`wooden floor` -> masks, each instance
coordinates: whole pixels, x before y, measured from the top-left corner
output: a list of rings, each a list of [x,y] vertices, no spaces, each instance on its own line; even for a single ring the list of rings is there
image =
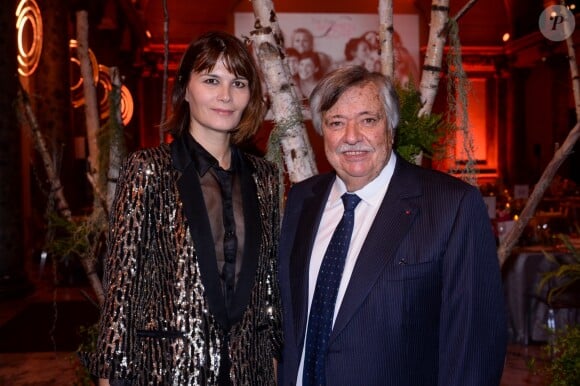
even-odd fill
[[[74,352],[29,352],[27,353],[0,353],[0,386],[35,386],[74,385],[79,383],[78,373],[80,366]],[[547,362],[544,347],[540,345],[532,345],[526,346],[517,344],[509,345],[501,386],[549,385],[544,369]],[[22,298],[6,300],[0,300],[0,326],[16,316],[31,302],[48,301],[75,301],[86,299],[86,294],[90,292],[90,288],[79,286],[52,286],[52,281],[44,278],[38,278],[33,281],[35,290],[28,296]]]

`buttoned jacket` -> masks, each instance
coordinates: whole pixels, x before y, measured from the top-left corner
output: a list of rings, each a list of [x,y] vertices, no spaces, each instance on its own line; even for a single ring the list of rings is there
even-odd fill
[[[499,384],[505,358],[507,331],[502,284],[495,243],[485,205],[477,188],[446,174],[418,167],[406,162],[399,157],[391,181],[374,220],[362,219],[373,222],[359,254],[329,339],[325,365],[327,386],[378,385],[415,386],[490,386]],[[316,234],[328,196],[336,175],[330,173],[316,176],[295,185],[289,192],[281,230],[279,276],[282,296],[285,345],[279,372],[280,386],[295,385],[305,338],[308,310],[308,276],[310,259]]]

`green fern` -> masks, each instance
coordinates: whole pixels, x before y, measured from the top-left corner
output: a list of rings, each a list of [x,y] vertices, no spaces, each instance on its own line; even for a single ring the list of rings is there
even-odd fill
[[[410,162],[415,162],[416,157],[421,153],[428,157],[432,157],[443,149],[440,145],[441,141],[446,135],[449,126],[444,122],[441,115],[437,114],[432,114],[420,116],[418,114],[422,106],[420,93],[415,89],[411,87],[405,88],[401,87],[397,89],[400,101],[400,119],[395,138],[395,143],[394,147],[398,154]]]

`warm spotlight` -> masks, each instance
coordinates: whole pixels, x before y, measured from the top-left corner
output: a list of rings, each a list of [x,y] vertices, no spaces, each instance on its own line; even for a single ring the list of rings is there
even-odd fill
[[[505,42],[509,41],[510,37],[511,37],[509,33],[504,33],[502,37],[502,41]]]

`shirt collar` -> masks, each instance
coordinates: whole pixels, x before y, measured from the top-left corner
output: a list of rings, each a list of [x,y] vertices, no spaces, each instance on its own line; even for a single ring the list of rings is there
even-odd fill
[[[186,145],[190,153],[197,172],[198,172],[199,176],[204,176],[211,167],[220,168],[219,163],[216,158],[209,153],[205,148],[194,139],[192,135],[188,132],[186,135]],[[229,170],[234,172],[239,170],[238,163],[237,152],[232,145],[231,166]]]
[[[362,188],[352,193],[358,195],[363,201],[372,206],[376,206],[380,205],[390,183],[396,164],[396,157],[395,152],[392,151],[389,160],[378,176],[373,179]],[[342,195],[347,192],[346,185],[342,179],[337,175],[332,187],[328,200],[328,206],[342,205]]]

